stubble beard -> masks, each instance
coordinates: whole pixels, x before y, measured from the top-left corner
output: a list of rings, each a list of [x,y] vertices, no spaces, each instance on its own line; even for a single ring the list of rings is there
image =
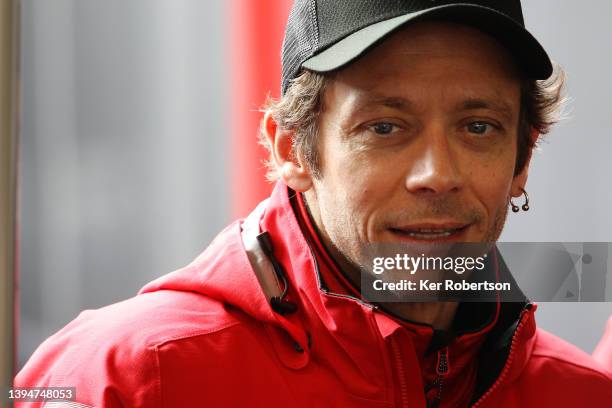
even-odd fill
[[[361,288],[362,274],[367,274],[366,280],[371,280],[376,279],[376,275],[372,272],[370,264],[365,264],[363,260],[368,258],[361,253],[363,248],[358,247],[365,245],[362,243],[349,242],[341,231],[346,231],[354,225],[350,217],[343,223],[342,227],[332,232],[329,236],[330,251],[336,260],[340,267],[341,271],[345,276],[357,289]],[[508,215],[508,205],[498,208],[493,223],[485,234],[481,242],[485,244],[494,245],[501,235]],[[389,291],[388,295],[396,300],[405,299],[405,293]],[[338,221],[338,217],[334,217],[336,222]]]

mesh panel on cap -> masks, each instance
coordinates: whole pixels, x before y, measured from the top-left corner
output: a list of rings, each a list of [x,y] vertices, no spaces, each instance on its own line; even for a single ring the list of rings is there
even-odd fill
[[[318,47],[323,49],[352,33],[372,24],[401,15],[440,6],[453,4],[478,5],[490,8],[507,15],[519,23],[523,24],[520,0],[467,0],[461,1],[451,0],[345,0],[340,2],[336,0],[318,0],[318,7],[317,11],[319,20],[320,40]]]
[[[312,56],[314,51],[318,46],[319,36],[317,22],[316,0],[295,0],[288,19],[287,29],[283,43],[282,64],[282,92],[284,93],[289,83],[289,80],[294,78],[297,74],[303,61]]]

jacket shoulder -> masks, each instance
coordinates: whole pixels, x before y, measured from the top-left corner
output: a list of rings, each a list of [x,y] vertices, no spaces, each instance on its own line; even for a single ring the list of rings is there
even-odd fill
[[[596,406],[604,401],[612,401],[612,379],[604,368],[585,352],[564,340],[542,329],[538,329],[536,333],[536,340],[527,366],[522,379],[530,383],[526,388],[533,387],[532,391],[542,398],[565,403],[569,406]],[[526,393],[530,395],[536,394]]]
[[[99,309],[82,311],[78,317],[42,343],[34,353],[15,379],[15,386],[28,387],[59,386],[75,388],[80,403],[97,407],[132,406],[158,406],[160,374],[158,350],[159,345],[178,339],[215,333],[239,324],[241,319],[238,313],[231,312],[220,302],[198,293],[163,290],[156,292],[146,293]]]
[[[600,378],[608,382],[608,385],[612,387],[612,379],[604,368],[595,360],[589,355],[574,345],[547,331],[538,328],[536,342],[532,354],[532,358],[541,364],[550,364],[563,366],[569,373],[576,372],[577,374],[591,376],[596,378]]]
[[[525,365],[521,367],[517,377],[503,388],[507,392],[500,392],[490,400],[488,406],[519,406],[523,407],[558,406],[576,407],[607,406],[606,403],[612,400],[612,380],[605,372],[590,356],[571,344],[544,330],[537,328],[532,345],[527,348],[516,350],[519,355],[524,352]]]

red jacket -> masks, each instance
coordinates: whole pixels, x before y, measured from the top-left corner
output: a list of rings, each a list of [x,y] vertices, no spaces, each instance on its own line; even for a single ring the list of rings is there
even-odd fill
[[[593,357],[603,365],[612,374],[612,316],[608,320],[606,328],[603,336],[593,353]]]
[[[301,230],[289,199],[287,186],[278,183],[270,199],[262,203],[246,221],[236,221],[219,234],[203,254],[186,267],[151,282],[134,298],[96,310],[83,311],[76,319],[44,342],[15,379],[15,386],[76,386],[77,401],[87,406],[106,407],[426,407],[424,378],[427,371],[456,388],[469,383],[476,407],[579,407],[612,406],[612,378],[588,354],[535,326],[535,304],[502,303],[494,326],[483,338],[468,332],[437,352],[434,367],[427,366],[426,347],[433,337],[432,328],[413,329],[396,321],[375,306],[346,295],[331,292],[322,281],[313,253]],[[456,392],[441,392],[441,406],[467,406],[470,401],[455,401]],[[466,359],[461,350],[482,339],[477,358]],[[268,232],[273,257],[266,256],[266,241],[256,245],[259,230]],[[287,283],[287,294],[280,300],[283,276],[275,272],[281,268]],[[22,402],[18,407],[39,406]]]

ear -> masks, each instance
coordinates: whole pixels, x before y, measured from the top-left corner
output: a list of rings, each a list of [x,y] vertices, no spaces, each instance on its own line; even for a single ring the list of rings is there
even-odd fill
[[[530,164],[531,158],[532,158],[533,148],[530,148],[528,155],[526,159],[524,167],[520,173],[514,177],[511,186],[511,197],[519,197],[523,195],[521,188],[524,189],[527,183]],[[539,133],[534,129],[532,129],[531,136],[534,144],[538,137],[539,137]]]
[[[264,116],[263,123],[265,135],[271,147],[272,158],[282,181],[295,191],[300,192],[304,192],[308,190],[312,187],[312,178],[308,167],[302,157],[294,152],[292,144],[293,132],[283,130],[278,127],[270,111],[266,111]]]

